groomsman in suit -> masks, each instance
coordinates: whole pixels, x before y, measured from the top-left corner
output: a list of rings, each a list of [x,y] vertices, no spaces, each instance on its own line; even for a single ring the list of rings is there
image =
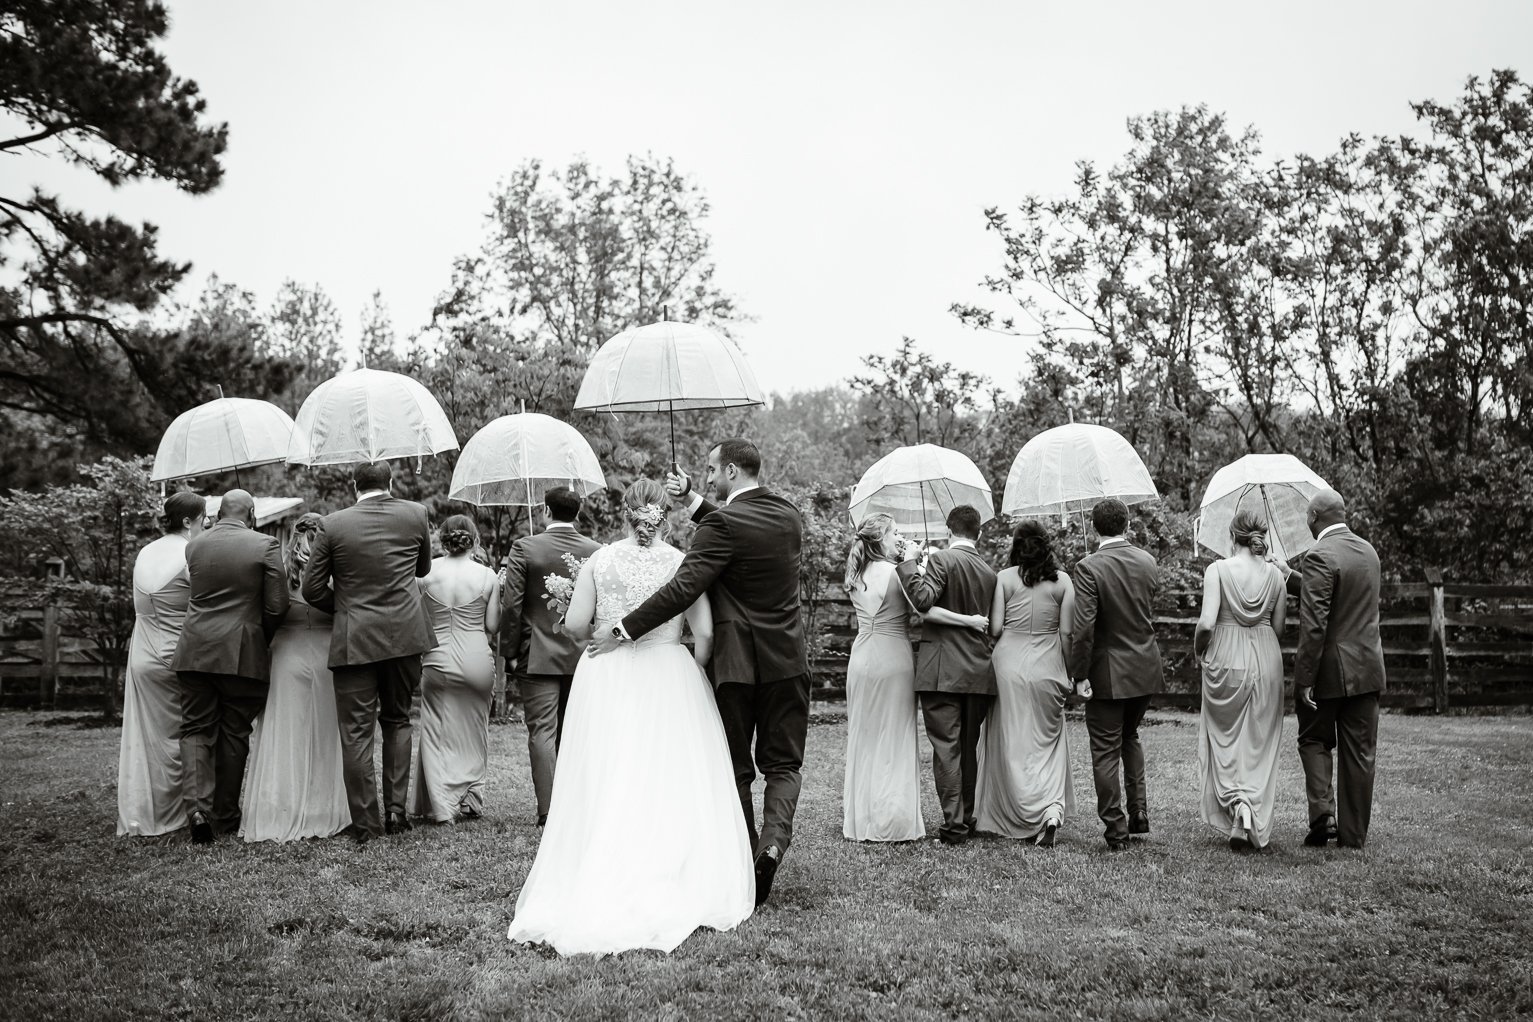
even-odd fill
[[[925,620],[917,657],[915,685],[933,752],[934,779],[944,818],[938,837],[943,844],[964,844],[975,828],[975,791],[977,779],[977,748],[981,727],[997,692],[991,660],[991,644],[987,632],[947,625]],[[921,566],[906,560],[897,569],[915,607],[923,613],[937,606],[963,616],[990,615],[998,575],[975,547],[981,528],[980,514],[970,505],[958,505],[945,520],[951,536],[947,549],[933,552]]]
[[[1144,759],[1138,731],[1152,695],[1164,691],[1163,664],[1154,631],[1152,600],[1158,581],[1158,567],[1152,555],[1131,545],[1125,535],[1129,519],[1127,505],[1111,497],[1096,504],[1091,515],[1100,540],[1097,551],[1079,560],[1073,575],[1076,597],[1071,657],[1073,677],[1086,680],[1090,696],[1085,709],[1099,813],[1110,850],[1127,849],[1130,836],[1150,833]]]
[[[550,520],[544,531],[515,541],[503,574],[501,652],[509,672],[515,672],[522,697],[539,827],[546,823],[555,773],[556,760],[573,674],[585,647],[560,630],[558,612],[550,607],[544,581],[548,575],[572,576],[566,555],[583,561],[601,546],[578,531],[575,524],[581,507],[581,497],[567,486],[547,490],[543,500]]]
[[[722,441],[709,452],[706,485],[712,500],[692,491],[689,477],[673,473],[666,482],[672,498],[688,507],[698,530],[673,578],[606,635],[594,637],[590,654],[599,655],[641,637],[681,613],[705,593],[709,595],[714,621],[714,648],[708,669],[731,755],[745,820],[755,848],[756,904],[764,903],[792,836],[792,825],[800,790],[810,702],[810,680],[800,602],[801,514],[795,505],[760,485],[761,454],[754,443],[739,438]],[[765,779],[761,830],[758,837],[751,789],[758,769]]]
[[[171,666],[179,676],[182,719],[180,746],[184,772],[183,791],[192,840],[201,845],[213,841],[215,824],[221,832],[237,832],[240,820],[239,802],[254,719],[265,706],[270,676],[269,641],[289,609],[288,583],[278,539],[255,531],[254,498],[238,488],[223,495],[216,523],[186,547],[191,598]]]
[[[1299,754],[1305,772],[1310,828],[1304,844],[1319,847],[1334,839],[1341,847],[1362,848],[1367,838],[1374,784],[1379,700],[1386,681],[1378,612],[1381,577],[1379,557],[1371,545],[1347,527],[1344,500],[1336,491],[1325,489],[1313,496],[1307,512],[1308,526],[1318,542],[1288,567],[1288,590],[1299,597],[1300,630],[1294,670]],[[1333,749],[1338,753],[1333,787]]]
[[[410,829],[406,809],[412,748],[411,704],[420,682],[422,653],[437,646],[435,634],[427,619],[416,580],[429,574],[432,560],[427,511],[421,505],[391,496],[391,468],[382,461],[355,467],[356,504],[326,516],[314,542],[301,589],[305,602],[334,614],[329,662],[332,671],[342,749],[343,775],[353,822],[351,832],[359,841]],[[377,786],[373,766],[375,725],[381,725],[383,788],[386,823],[380,823]]]

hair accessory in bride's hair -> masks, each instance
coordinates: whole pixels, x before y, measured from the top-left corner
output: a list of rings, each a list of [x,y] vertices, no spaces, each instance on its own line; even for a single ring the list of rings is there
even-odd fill
[[[662,524],[666,518],[666,510],[659,505],[651,503],[630,509],[628,513],[631,521],[637,524],[643,524],[655,528]]]

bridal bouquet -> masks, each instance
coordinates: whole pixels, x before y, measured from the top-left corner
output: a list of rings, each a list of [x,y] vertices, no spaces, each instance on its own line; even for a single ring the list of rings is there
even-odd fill
[[[570,570],[569,576],[557,573],[548,574],[544,579],[546,606],[558,614],[561,620],[567,612],[574,592],[575,581],[587,559],[577,558],[572,554],[566,553],[562,559]]]

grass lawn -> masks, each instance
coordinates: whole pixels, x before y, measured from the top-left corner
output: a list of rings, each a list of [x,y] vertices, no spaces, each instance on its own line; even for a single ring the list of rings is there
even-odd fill
[[[489,817],[468,825],[417,830],[359,848],[345,840],[250,846],[225,838],[209,850],[192,848],[184,833],[146,841],[114,838],[117,730],[43,726],[41,714],[0,713],[0,1018],[722,1018],[959,1017],[1151,1019],[1506,1018],[1533,1013],[1533,717],[1383,717],[1374,823],[1366,852],[1302,848],[1305,813],[1291,717],[1287,719],[1274,851],[1238,857],[1197,816],[1194,715],[1155,713],[1145,733],[1154,834],[1131,853],[1107,855],[1094,817],[1083,724],[1069,724],[1080,810],[1052,852],[993,839],[952,850],[929,843],[860,847],[840,839],[843,724],[830,715],[812,727],[796,840],[768,905],[735,932],[694,934],[676,953],[569,959],[507,942],[504,931],[537,843],[522,727],[492,728]],[[929,789],[925,817],[933,835],[939,815]]]

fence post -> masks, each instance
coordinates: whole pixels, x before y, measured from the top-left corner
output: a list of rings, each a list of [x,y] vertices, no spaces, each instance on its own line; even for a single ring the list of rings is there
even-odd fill
[[[56,707],[59,687],[60,647],[60,636],[58,606],[49,604],[43,611],[42,642],[42,672],[39,679],[39,695],[40,705],[44,708],[52,709]]]
[[[1448,676],[1446,626],[1444,603],[1444,585],[1442,571],[1435,567],[1426,569],[1426,579],[1429,586],[1429,670],[1432,683],[1433,708],[1435,713],[1442,714],[1448,710]]]

